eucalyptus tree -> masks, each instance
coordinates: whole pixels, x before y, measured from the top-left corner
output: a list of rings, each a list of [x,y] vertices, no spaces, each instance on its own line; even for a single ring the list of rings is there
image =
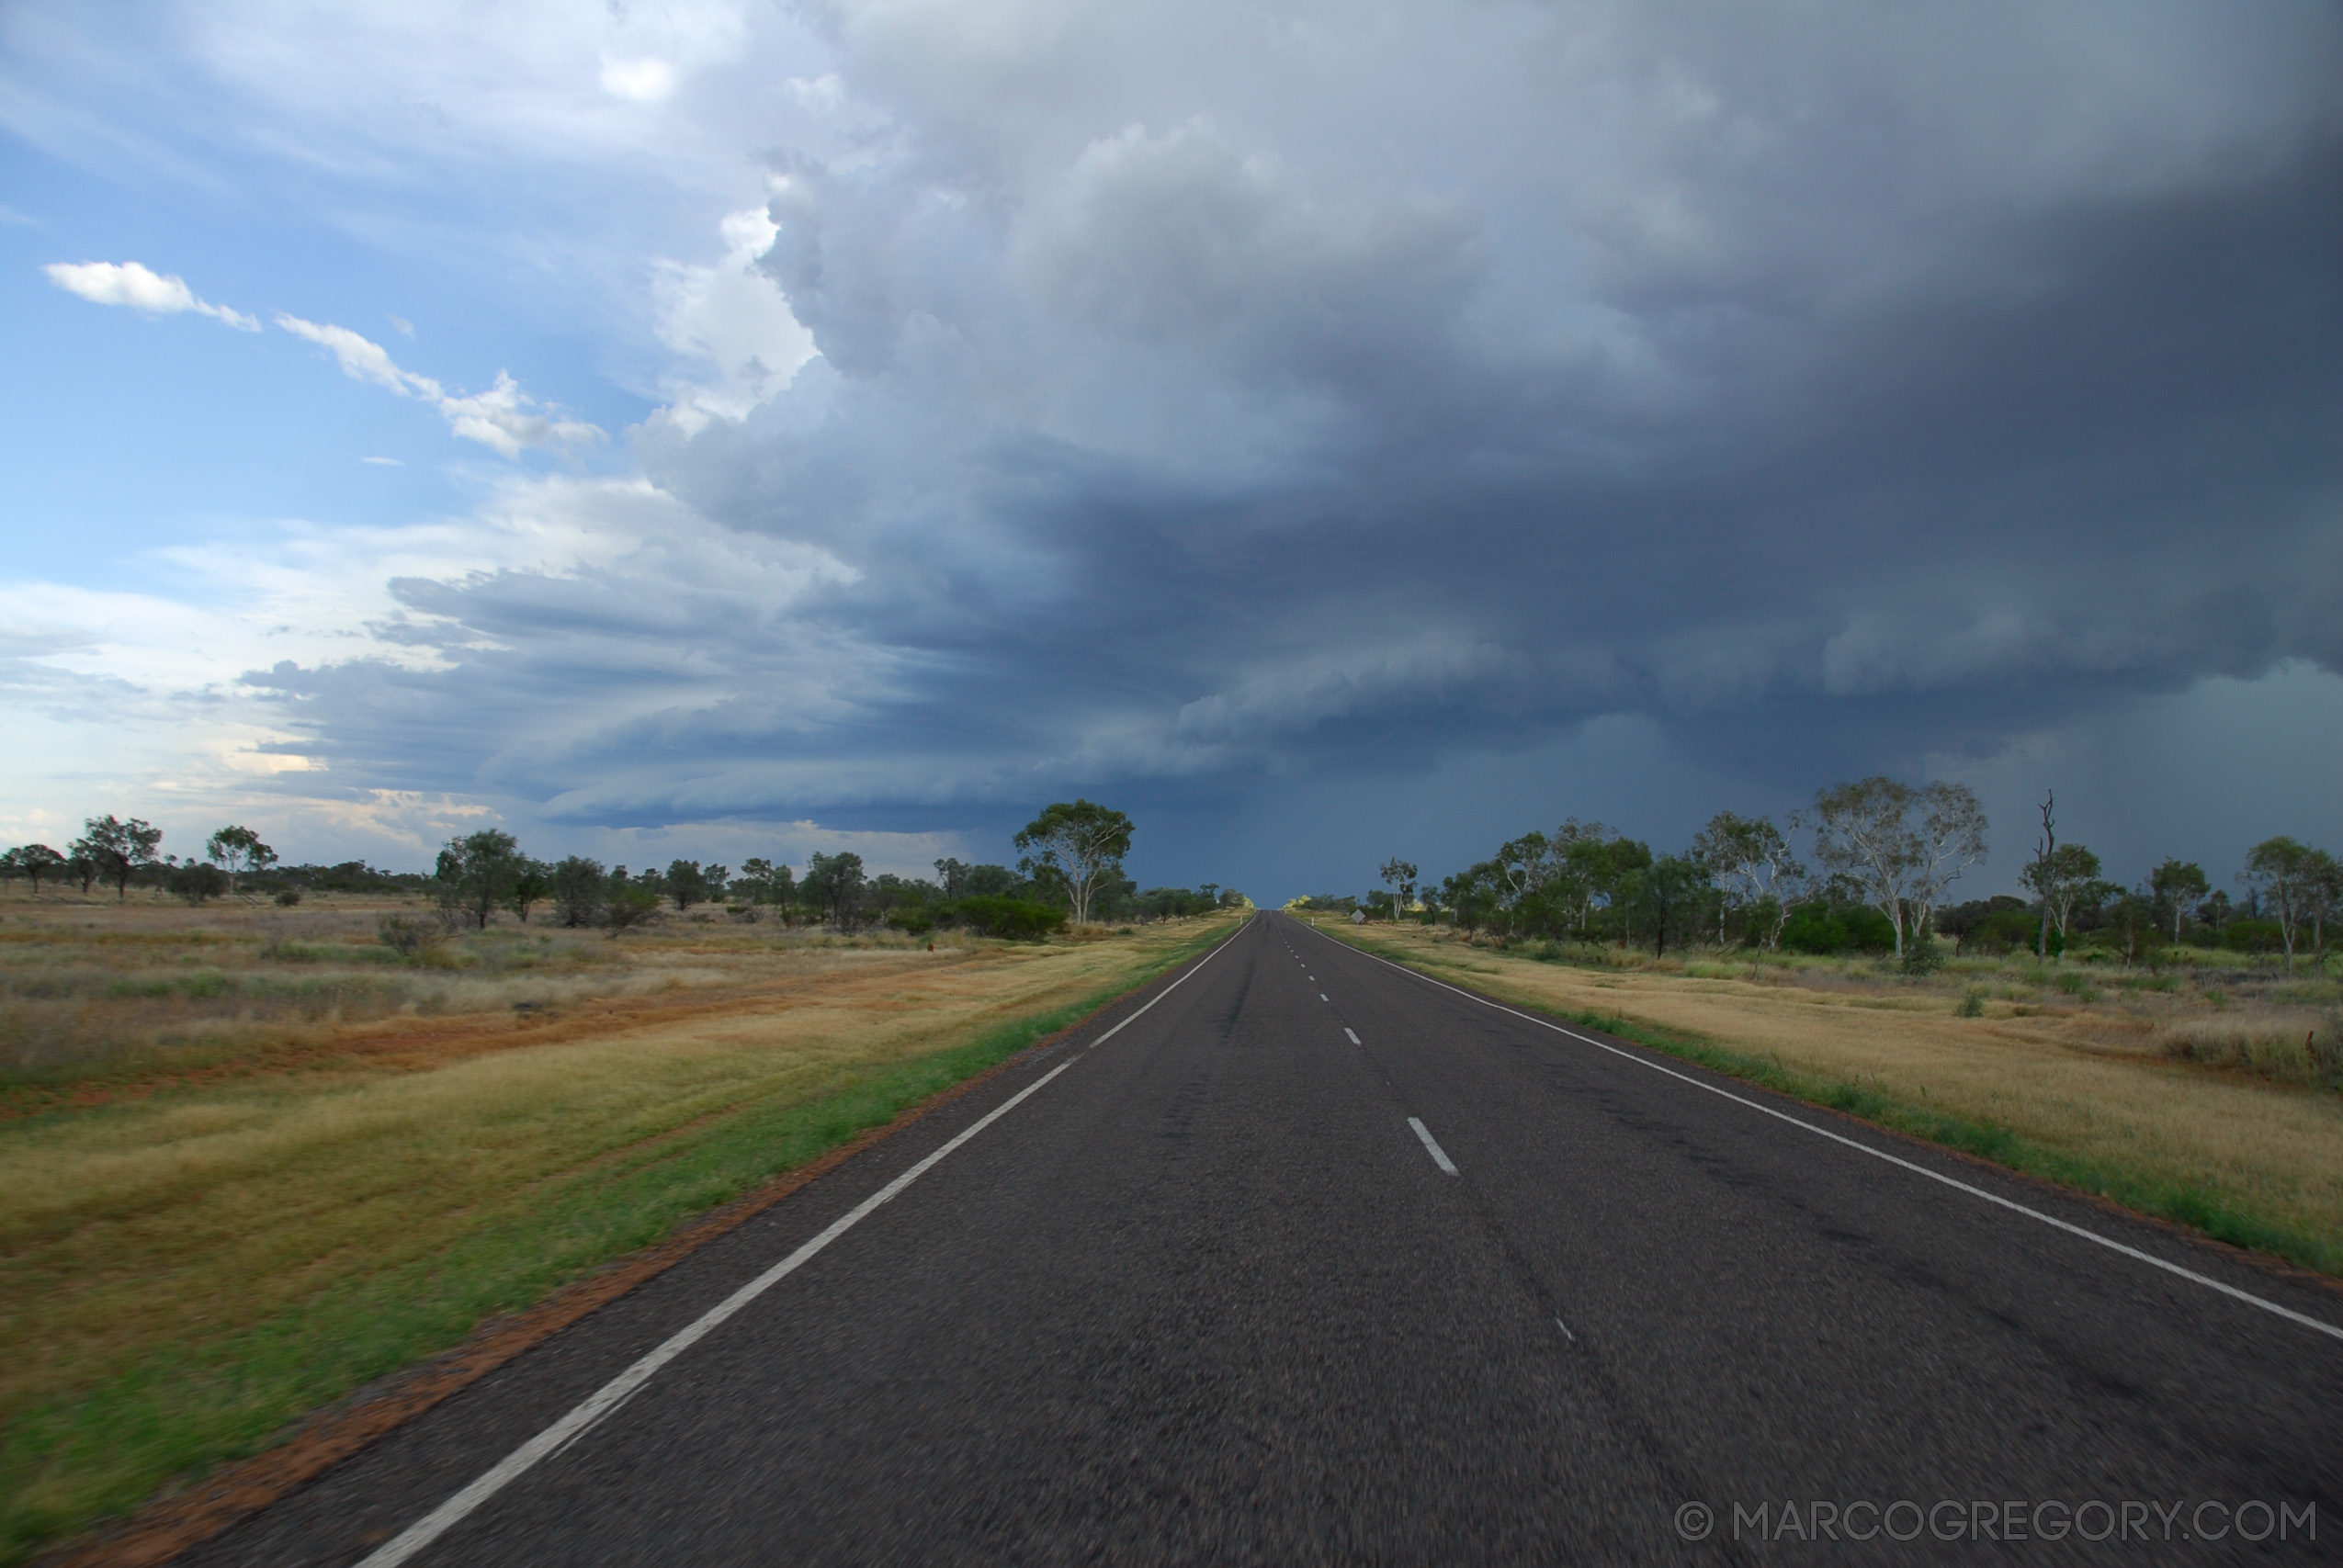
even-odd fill
[[[2343,908],[2343,863],[2326,851],[2313,849],[2304,873],[2305,911],[2313,929],[2312,946],[2323,965],[2325,954],[2324,921]]]
[[[864,865],[860,856],[848,852],[831,856],[817,852],[810,856],[801,885],[804,894],[820,908],[828,923],[841,928],[850,924],[859,911],[866,881]]]
[[[1815,855],[1823,869],[1854,886],[1894,927],[1896,955],[1904,957],[1907,930],[1916,936],[1924,931],[1947,886],[1986,856],[1986,821],[1980,803],[1965,785],[1938,781],[1918,790],[1886,776],[1877,775],[1828,787],[1817,795]]]
[[[214,833],[206,842],[205,852],[208,859],[217,863],[226,873],[228,895],[236,895],[239,877],[256,873],[277,862],[278,855],[250,828],[231,825]]]
[[[553,868],[543,862],[527,856],[520,856],[504,892],[504,903],[522,924],[526,924],[531,908],[549,897],[553,891]]]
[[[793,872],[786,863],[777,866],[761,857],[752,857],[744,861],[735,888],[744,888],[752,902],[786,907],[795,901],[798,890]]]
[[[1572,817],[1565,820],[1548,840],[1549,881],[1555,897],[1574,908],[1576,929],[1582,933],[1590,931],[1598,902],[1609,902],[1619,890],[1621,879],[1649,861],[1648,849],[1613,831],[1599,821],[1581,823]]]
[[[1535,830],[1503,844],[1489,863],[1489,875],[1498,891],[1500,903],[1510,912],[1517,910],[1525,898],[1537,890],[1545,879],[1549,842],[1542,832]]]
[[[2042,830],[2037,841],[2035,858],[2032,863],[2036,880],[2046,885],[2052,880],[2051,863],[2056,849],[2054,827],[2054,790],[2046,790],[2045,798],[2040,808]],[[2047,897],[2039,899],[2041,911],[2038,931],[2037,956],[2045,963],[2049,955],[2048,945],[2051,919],[2051,905]]]
[[[1787,835],[1769,817],[1746,818],[1728,810],[1717,813],[1691,843],[1692,855],[1727,895],[1719,905],[1719,943],[1724,942],[1724,919],[1727,906],[1752,911],[1771,908],[1766,946],[1777,949],[1791,910],[1803,896],[1808,871],[1794,853]],[[1800,819],[1793,814],[1790,830],[1796,831]]]
[[[159,863],[157,850],[164,832],[137,818],[119,821],[110,815],[85,819],[84,836],[72,846],[74,856],[91,870],[85,877],[85,892],[92,876],[114,882],[118,889],[118,902],[127,898],[127,884],[132,875]]]
[[[2077,905],[2103,898],[2111,886],[2101,880],[2101,862],[2097,855],[2079,843],[2066,843],[2031,862],[2020,873],[2020,882],[2041,900],[2064,948],[2068,939],[2072,915]]]
[[[1663,956],[1671,934],[1681,938],[1703,915],[1703,894],[1710,891],[1707,870],[1692,857],[1663,853],[1629,874],[1630,905],[1647,918],[1655,941],[1655,957]]]
[[[550,870],[550,893],[557,920],[565,927],[575,928],[594,925],[599,922],[607,899],[606,874],[602,864],[592,859],[572,855],[559,862]]]
[[[1915,907],[1914,935],[1926,935],[1935,908],[1951,883],[1985,860],[1988,852],[1986,817],[1975,795],[1965,784],[1934,780],[1919,792],[1914,836],[1915,853],[1907,898]]]
[[[458,912],[471,919],[478,929],[484,929],[492,912],[506,902],[526,863],[512,833],[490,828],[450,840],[439,852],[433,875],[442,909],[452,921]]]
[[[2289,837],[2280,836],[2262,840],[2249,852],[2246,867],[2236,880],[2256,895],[2266,911],[2274,915],[2280,926],[2287,969],[2292,970],[2298,928],[2315,899],[2315,888],[2319,878],[2318,852]]]
[[[2117,889],[2119,895],[2107,911],[2108,928],[2122,934],[2123,942],[2124,963],[2128,966],[2137,958],[2141,945],[2141,932],[2147,931],[2160,936],[2161,910],[2152,893],[2144,890],[2128,892]]]
[[[1855,887],[1894,926],[1896,956],[1902,957],[1905,925],[1905,889],[1918,852],[1906,819],[1919,795],[1907,785],[1883,775],[1831,786],[1817,795],[1815,854],[1822,868]]]
[[[1126,814],[1080,798],[1072,802],[1051,804],[1014,837],[1013,844],[1024,856],[1019,868],[1038,882],[1050,875],[1062,880],[1070,902],[1072,919],[1077,925],[1089,922],[1093,897],[1102,878],[1110,872],[1120,872],[1122,859],[1129,852],[1134,825]]]
[[[46,844],[34,843],[22,846],[11,852],[11,863],[30,879],[32,897],[38,897],[42,875],[61,875],[68,863],[67,857]]]
[[[2148,881],[2148,894],[2162,918],[2169,916],[2173,942],[2178,946],[2186,917],[2211,891],[2209,880],[2200,865],[2169,857],[2152,870]]]
[[[664,890],[674,903],[679,912],[687,910],[695,903],[707,901],[709,896],[706,873],[700,862],[678,858],[671,862],[664,874]]]
[[[1391,888],[1393,917],[1395,924],[1401,919],[1407,906],[1413,901],[1416,881],[1420,874],[1418,866],[1396,857],[1386,862],[1380,871],[1380,877]]]

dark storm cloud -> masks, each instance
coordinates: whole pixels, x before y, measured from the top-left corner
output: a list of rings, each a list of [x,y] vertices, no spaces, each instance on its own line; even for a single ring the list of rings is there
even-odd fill
[[[2317,6],[2018,6],[1929,16],[1863,6],[1090,8],[1036,4],[968,16],[906,5],[826,13],[860,132],[825,149],[774,149],[775,242],[761,261],[823,355],[744,422],[652,422],[637,444],[652,480],[718,525],[834,561],[780,597],[645,560],[604,581],[506,576],[401,590],[451,670],[343,669],[318,745],[366,743],[449,787],[497,787],[597,821],[992,801],[1112,784],[1165,799],[1219,799],[1259,774],[1422,768],[1460,750],[1534,749],[1599,715],[1649,714],[1783,778],[1979,752],[2136,694],[2302,659],[2343,670],[2343,55],[2335,12]],[[479,735],[553,735],[534,746],[424,746],[402,718],[454,686],[492,693]]]

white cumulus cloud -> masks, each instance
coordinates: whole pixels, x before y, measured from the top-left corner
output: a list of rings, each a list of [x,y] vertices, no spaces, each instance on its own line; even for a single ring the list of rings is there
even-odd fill
[[[663,416],[687,433],[703,428],[710,417],[739,420],[787,388],[800,367],[816,354],[812,334],[794,316],[786,295],[758,265],[778,233],[765,210],[753,209],[728,214],[719,227],[728,249],[724,260],[712,267],[662,261],[653,277],[661,341],[689,363],[716,372],[712,377],[671,376],[667,388],[671,402]]]
[[[117,264],[105,262],[48,264],[43,269],[54,285],[94,303],[129,307],[151,315],[190,312],[205,315],[242,331],[258,332],[260,323],[251,315],[204,301],[177,275],[159,275],[136,261]]]

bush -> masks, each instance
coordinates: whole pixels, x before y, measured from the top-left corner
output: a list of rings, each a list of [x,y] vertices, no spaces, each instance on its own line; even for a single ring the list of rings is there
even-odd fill
[[[2007,908],[1994,911],[1968,926],[1959,939],[1964,952],[2000,954],[2021,949],[2032,952],[2040,936],[2040,916],[2037,911],[2022,908]],[[2060,939],[2054,931],[2051,933],[2052,952],[2057,952]]]
[[[224,872],[210,863],[192,860],[171,870],[164,880],[168,890],[180,896],[192,905],[199,905],[208,898],[221,896],[227,891],[228,880]]]
[[[956,919],[979,934],[1002,938],[1037,940],[1066,926],[1066,912],[1048,905],[998,895],[979,895],[963,898],[951,908]]]
[[[297,906],[302,901],[303,895],[300,889],[288,887],[277,892],[275,896],[274,901],[278,907],[289,908]]]
[[[2087,1005],[2100,1000],[2100,992],[2085,975],[2072,971],[2062,971],[2054,977],[2056,987]]]
[[[1782,945],[1792,952],[1825,955],[1851,952],[1882,953],[1894,951],[1895,929],[1885,917],[1868,907],[1805,905],[1794,913],[1783,931]]]
[[[914,905],[898,908],[888,914],[885,923],[890,929],[913,936],[922,935],[933,930],[936,922],[934,915],[926,907]]]
[[[2282,948],[2282,932],[2279,921],[2255,919],[2234,919],[2225,925],[2221,935],[2221,947],[2232,951],[2252,953],[2276,953]]]
[[[602,919],[613,939],[632,927],[657,918],[662,901],[657,891],[640,883],[629,883],[610,888],[603,908]]]
[[[393,914],[381,917],[378,923],[378,940],[406,960],[417,961],[445,940],[448,933],[445,922]]]

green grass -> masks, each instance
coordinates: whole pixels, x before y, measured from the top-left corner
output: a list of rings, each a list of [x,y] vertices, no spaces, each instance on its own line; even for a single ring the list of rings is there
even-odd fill
[[[662,1240],[693,1217],[741,1196],[1067,1026],[1195,954],[1225,931],[1189,942],[1106,989],[1009,1023],[943,1050],[845,1071],[818,1100],[751,1102],[684,1134],[647,1143],[542,1188],[526,1213],[490,1221],[431,1257],[328,1288],[291,1310],[211,1342],[148,1357],[80,1394],[22,1411],[0,1438],[0,1563],[22,1562],[62,1536],[134,1509],[160,1487],[272,1446],[302,1416],[387,1374],[454,1347],[485,1319],[525,1308],[594,1269]]]

